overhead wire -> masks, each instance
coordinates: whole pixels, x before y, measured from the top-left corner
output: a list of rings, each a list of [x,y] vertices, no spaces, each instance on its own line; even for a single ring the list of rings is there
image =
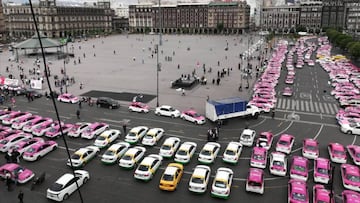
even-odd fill
[[[39,41],[42,57],[44,65],[44,72],[46,80],[50,93],[51,101],[52,101],[56,116],[56,118],[60,127],[59,129],[60,129],[61,136],[63,140],[68,158],[70,163],[71,169],[74,176],[75,178],[76,176],[75,172],[71,158],[70,151],[65,137],[63,131],[59,114],[57,106],[55,100],[53,91],[50,84],[48,71],[49,71],[47,67],[45,54],[43,45],[42,43],[40,34],[33,7],[32,0],[29,0],[29,4],[30,6],[31,12],[35,27],[37,36]],[[79,185],[77,181],[75,181],[77,189],[80,199],[81,203],[85,202],[84,201],[80,189]]]

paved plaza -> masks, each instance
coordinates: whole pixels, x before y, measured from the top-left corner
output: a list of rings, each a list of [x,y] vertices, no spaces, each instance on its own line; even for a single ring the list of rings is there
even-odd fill
[[[247,60],[240,60],[239,55],[245,52],[248,48],[248,40],[246,35],[216,36],[192,35],[163,35],[159,55],[159,61],[161,65],[161,72],[159,72],[159,104],[169,104],[182,110],[191,107],[197,109],[200,113],[204,113],[206,98],[215,99],[237,96],[248,99],[250,95],[250,91],[255,79],[255,67],[259,65],[258,59],[249,61],[253,64],[253,77],[249,80],[250,88],[245,90],[246,78],[242,82],[243,91],[239,92],[240,78],[241,72],[238,68],[238,64],[242,63],[241,67],[246,67]],[[68,92],[78,95],[94,90],[134,93],[156,95],[156,70],[157,56],[154,52],[155,46],[159,40],[159,35],[112,35],[68,44],[69,53],[74,53],[75,57],[70,59],[66,66],[66,72],[69,77],[75,77],[76,84],[68,87]],[[12,53],[6,50],[0,54],[0,61],[2,68],[0,73],[6,76],[11,73],[19,79],[18,65],[24,68],[24,72],[28,75],[28,70],[34,68],[35,57],[24,56],[23,52],[19,50],[19,63],[7,61]],[[181,92],[171,88],[171,82],[179,78],[183,75],[191,74],[195,70],[198,77],[205,76],[208,85],[199,85],[190,90],[186,90],[186,96],[181,96]],[[51,76],[51,84],[54,89],[53,74],[62,77],[61,70],[64,66],[64,60],[58,60],[53,56],[49,56]],[[232,69],[229,74],[221,78],[219,87],[211,81],[217,78],[217,73],[223,69]],[[253,45],[260,40],[260,36],[252,36]],[[152,107],[156,107],[156,98],[147,103]],[[5,66],[10,67],[10,73],[5,73]],[[42,89],[47,92],[48,88],[45,84]],[[255,52],[251,55],[258,56],[259,52]],[[203,73],[203,64],[207,70]],[[83,83],[83,89],[80,89],[80,83]],[[228,51],[224,50],[228,45]],[[211,66],[212,72],[208,72]],[[250,41],[249,47],[253,46]]]

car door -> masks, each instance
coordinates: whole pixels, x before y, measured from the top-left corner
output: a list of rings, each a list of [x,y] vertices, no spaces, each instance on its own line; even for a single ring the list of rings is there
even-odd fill
[[[353,134],[355,134],[359,135],[360,133],[360,126],[356,126],[355,125]]]
[[[189,151],[189,158],[191,158],[193,154],[194,148],[194,146],[190,146]]]
[[[137,163],[139,161],[141,152],[140,150],[139,150],[135,153],[134,158],[135,163]]]
[[[154,174],[157,169],[159,165],[159,160],[155,159],[151,165],[151,173]]]
[[[90,156],[89,155],[89,151],[88,151],[84,152],[84,153],[82,157],[83,164],[86,164],[89,160]]]
[[[161,108],[161,110],[163,114],[163,115],[167,116],[171,116],[170,115],[169,109],[165,108]]]
[[[78,179],[79,178],[75,177],[73,178],[68,182],[64,188],[64,194],[65,192],[68,193],[69,195],[71,194],[77,189],[76,182]]]

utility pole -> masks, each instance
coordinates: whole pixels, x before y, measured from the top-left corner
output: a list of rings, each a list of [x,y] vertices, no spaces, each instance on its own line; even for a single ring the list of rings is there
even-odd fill
[[[159,107],[159,72],[160,68],[159,59],[159,45],[156,45],[155,49],[157,54],[157,58],[156,73],[156,82],[157,80],[156,87],[156,107]]]
[[[160,0],[158,1],[159,5],[159,22],[160,26],[159,24],[160,29],[159,34],[159,46],[162,46],[162,17],[161,6],[161,2]]]

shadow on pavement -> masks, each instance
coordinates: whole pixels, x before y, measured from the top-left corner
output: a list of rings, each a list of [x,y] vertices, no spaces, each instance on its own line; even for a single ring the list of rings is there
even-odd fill
[[[136,96],[142,95],[142,98],[138,98],[137,102],[138,101],[145,103],[147,103],[156,97],[155,95],[144,94],[138,93],[120,92],[115,92],[101,91],[94,90],[83,93],[81,96],[90,97],[96,97],[94,98],[103,97],[109,97],[115,100],[127,101],[130,102],[134,100],[132,99]]]

